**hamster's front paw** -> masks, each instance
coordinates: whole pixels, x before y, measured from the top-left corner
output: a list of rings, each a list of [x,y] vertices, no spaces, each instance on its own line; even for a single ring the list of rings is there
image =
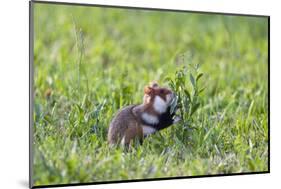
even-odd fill
[[[173,124],[175,124],[179,122],[180,120],[181,122],[181,118],[178,116],[176,116],[173,121]]]

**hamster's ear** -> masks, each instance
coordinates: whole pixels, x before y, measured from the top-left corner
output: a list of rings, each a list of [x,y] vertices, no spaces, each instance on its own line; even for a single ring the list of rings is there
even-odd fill
[[[147,85],[144,89],[144,93],[148,95],[152,95],[154,91],[154,89],[152,87],[148,86]]]
[[[152,83],[151,81],[149,86],[153,88],[158,87],[159,87],[158,83],[156,81],[152,81]]]

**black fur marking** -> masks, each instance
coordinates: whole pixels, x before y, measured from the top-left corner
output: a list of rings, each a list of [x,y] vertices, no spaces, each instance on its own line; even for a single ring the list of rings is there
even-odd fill
[[[174,121],[173,117],[175,116],[175,113],[170,114],[170,108],[171,107],[167,108],[166,112],[162,114],[158,117],[159,121],[157,124],[154,124],[148,123],[144,120],[140,120],[142,121],[142,124],[153,127],[154,128],[157,130],[161,130],[168,127],[172,125]]]

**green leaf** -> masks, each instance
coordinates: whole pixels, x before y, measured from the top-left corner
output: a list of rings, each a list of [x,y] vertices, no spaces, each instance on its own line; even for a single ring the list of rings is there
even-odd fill
[[[206,87],[201,88],[198,92],[198,94],[199,94],[204,91]]]
[[[215,127],[211,127],[204,137],[203,140],[205,142],[214,128]]]
[[[186,89],[184,89],[184,92],[186,96],[187,96],[190,101],[191,99],[191,97],[189,91]]]
[[[184,107],[186,112],[187,110],[188,112],[190,105],[190,100],[188,98],[184,98],[183,101]]]
[[[196,85],[195,86],[195,81],[193,76],[190,72],[190,80],[194,89],[195,89]]]
[[[171,80],[169,81],[168,82],[169,87],[173,90],[175,90],[176,86],[175,88],[175,83]]]
[[[165,76],[164,82],[172,82],[172,78],[167,76],[166,78]]]
[[[203,73],[200,73],[196,78],[196,83],[203,75]]]
[[[171,114],[175,113],[177,105],[178,97],[177,96],[172,100],[170,108],[170,114]]]
[[[190,114],[191,117],[199,107],[200,103],[197,103],[193,106],[192,106]]]

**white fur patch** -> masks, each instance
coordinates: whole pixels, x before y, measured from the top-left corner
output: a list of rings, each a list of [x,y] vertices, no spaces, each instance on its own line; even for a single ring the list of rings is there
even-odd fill
[[[154,134],[152,133],[156,132],[156,129],[153,128],[149,126],[143,125],[142,127],[144,136],[146,136],[150,134]]]
[[[157,96],[156,96],[154,100],[154,102],[153,106],[156,112],[157,111],[159,113],[164,113],[166,110],[168,105],[161,97]]]
[[[125,145],[125,136],[124,136],[121,141],[121,145]]]
[[[143,113],[142,115],[142,119],[148,123],[151,124],[157,124],[159,121],[157,117],[153,115],[151,115],[147,113]]]

